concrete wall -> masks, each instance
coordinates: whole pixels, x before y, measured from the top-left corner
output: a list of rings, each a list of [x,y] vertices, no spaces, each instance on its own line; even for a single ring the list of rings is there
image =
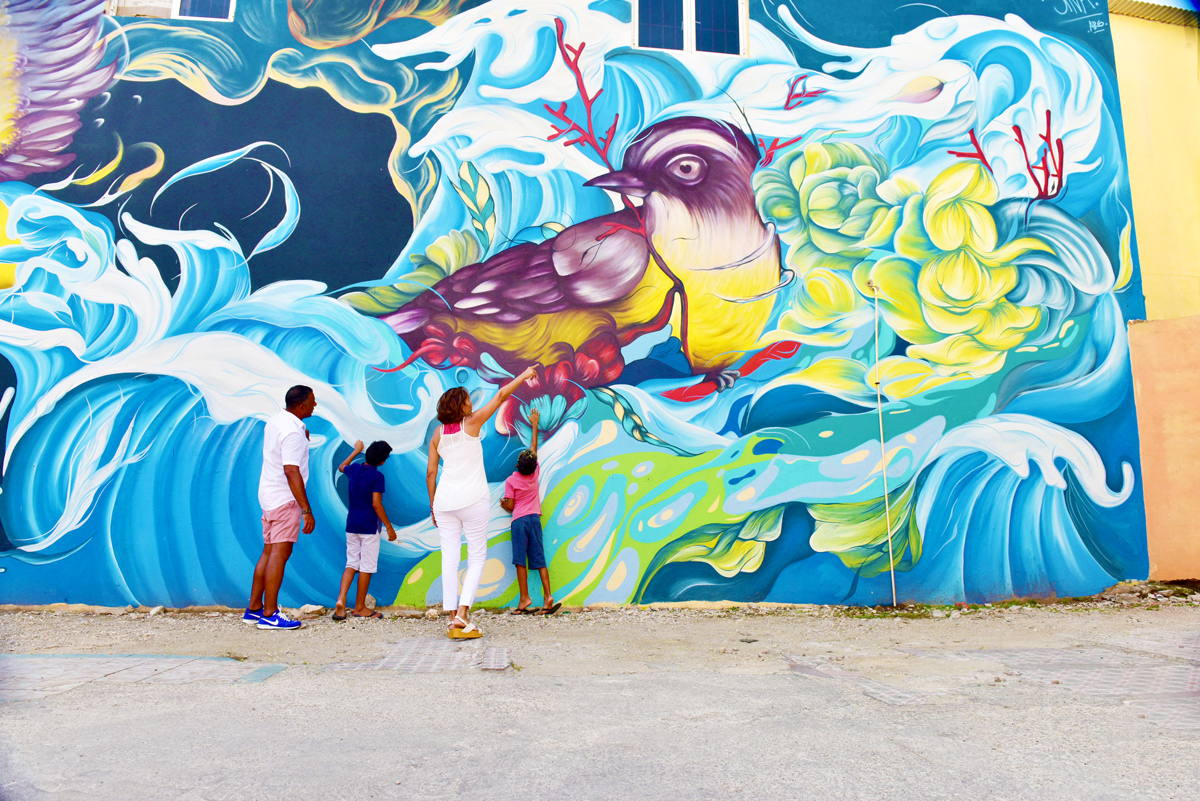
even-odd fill
[[[1151,577],[1163,580],[1200,578],[1200,491],[1200,411],[1194,399],[1200,373],[1200,315],[1178,319],[1130,324],[1130,339],[1136,401],[1142,449]]]
[[[623,0],[311,0],[240,0],[233,23],[102,17],[99,0],[52,0],[8,10],[0,35],[22,72],[4,78],[0,197],[8,242],[0,250],[0,409],[6,441],[0,509],[0,601],[195,604],[242,602],[261,546],[257,497],[263,425],[293,383],[315,387],[309,494],[319,525],[289,561],[283,603],[330,602],[344,563],[345,480],[336,469],[356,439],[390,441],[385,503],[401,537],[382,546],[374,596],[417,606],[441,600],[439,537],[430,520],[423,470],[438,397],[457,384],[483,402],[513,374],[535,365],[537,377],[502,405],[481,435],[493,507],[479,603],[509,606],[517,596],[510,532],[498,498],[539,410],[546,546],[556,597],[568,603],[716,600],[881,603],[899,600],[943,601],[1089,593],[1147,572],[1143,493],[1125,321],[1145,317],[1109,32],[1104,16],[1041,0],[824,3],[752,5],[746,56],[633,48],[633,7]]]

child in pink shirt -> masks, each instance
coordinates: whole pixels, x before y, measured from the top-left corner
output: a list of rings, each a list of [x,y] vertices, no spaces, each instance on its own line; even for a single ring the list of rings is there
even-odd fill
[[[504,510],[513,514],[511,533],[513,560],[516,569],[519,591],[518,605],[513,614],[528,614],[532,601],[528,588],[528,569],[539,570],[544,601],[540,614],[553,614],[560,609],[561,603],[555,601],[551,593],[549,574],[543,546],[539,481],[540,473],[537,456],[539,414],[536,410],[531,413],[532,447],[519,454],[516,471],[506,481],[501,505]]]

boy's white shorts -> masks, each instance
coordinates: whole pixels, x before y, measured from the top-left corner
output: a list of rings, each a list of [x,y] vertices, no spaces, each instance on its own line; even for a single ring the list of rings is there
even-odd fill
[[[347,546],[347,567],[362,573],[377,573],[377,564],[381,537],[380,533],[370,534],[359,534],[347,532],[346,536]]]

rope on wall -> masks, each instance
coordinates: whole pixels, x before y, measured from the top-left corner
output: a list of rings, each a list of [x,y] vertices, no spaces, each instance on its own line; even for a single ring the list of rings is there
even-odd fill
[[[883,483],[886,531],[889,557],[889,571],[891,580],[892,606],[897,606],[897,596],[895,578],[895,563],[892,539],[893,535],[890,511],[890,498],[888,484],[886,443],[884,431],[882,393],[881,387],[879,339],[879,306],[878,287],[872,280],[868,280],[868,286],[872,291],[874,299],[874,346],[875,350],[873,382],[877,393],[877,408],[879,427],[879,440],[881,448],[881,468]]]

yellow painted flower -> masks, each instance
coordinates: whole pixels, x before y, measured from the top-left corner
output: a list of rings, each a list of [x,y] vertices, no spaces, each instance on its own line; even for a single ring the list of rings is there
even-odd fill
[[[782,157],[776,168],[760,172],[754,179],[759,208],[765,219],[773,221],[786,248],[785,265],[798,275],[798,288],[791,308],[783,313],[777,330],[766,334],[759,344],[788,340],[829,347],[845,345],[854,330],[870,321],[870,308],[854,285],[850,271],[876,248],[889,248],[901,224],[907,199],[918,191],[909,181],[890,179],[888,164],[879,156],[855,144],[815,143]]]
[[[1019,280],[1014,259],[1032,250],[1051,251],[1048,245],[1035,238],[1020,238],[999,247],[996,226],[988,207],[998,200],[998,190],[992,175],[977,162],[963,162],[950,166],[932,181],[924,198],[908,200],[897,240],[897,254],[857,268],[853,277],[860,292],[870,295],[869,280],[879,288],[881,313],[896,333],[911,343],[906,355],[929,363],[936,374],[944,376],[984,376],[1002,368],[1006,352],[1018,346],[1041,325],[1042,315],[1039,307],[1018,306],[1006,299]],[[922,230],[917,230],[918,211]]]
[[[889,167],[882,157],[854,144],[838,143],[813,143],[780,159],[776,168],[755,175],[754,185],[760,211],[764,218],[774,223],[783,242],[789,246],[788,265],[802,274],[811,266],[850,269],[874,248],[889,246],[901,222],[904,203],[918,189],[906,179],[889,179]]]
[[[954,163],[934,178],[923,195],[909,180],[892,177],[885,159],[855,144],[817,143],[782,157],[774,168],[759,173],[754,180],[760,213],[775,224],[786,249],[785,264],[797,274],[797,291],[775,330],[763,335],[759,345],[788,340],[826,347],[847,345],[857,328],[871,323],[873,296],[878,291],[881,312],[890,328],[910,344],[906,354],[878,368],[890,397],[907,397],[951,380],[989,375],[1003,368],[1006,352],[1020,346],[1044,324],[1040,307],[1016,305],[1007,298],[1018,285],[1017,258],[1033,250],[1052,251],[1046,243],[1030,236],[1002,244],[990,208],[999,201],[999,189],[991,173],[975,160]]]
[[[926,192],[923,220],[925,228],[933,245],[944,252],[966,247],[978,252],[989,252],[995,249],[997,240],[996,228],[988,207],[998,201],[998,188],[990,172],[977,161],[963,161],[952,165],[936,177]]]
[[[801,277],[791,307],[782,314],[776,330],[766,332],[758,343],[759,347],[782,341],[795,341],[826,347],[835,347],[847,344],[854,330],[871,322],[871,309],[855,287],[851,276],[844,271],[816,266]]]

